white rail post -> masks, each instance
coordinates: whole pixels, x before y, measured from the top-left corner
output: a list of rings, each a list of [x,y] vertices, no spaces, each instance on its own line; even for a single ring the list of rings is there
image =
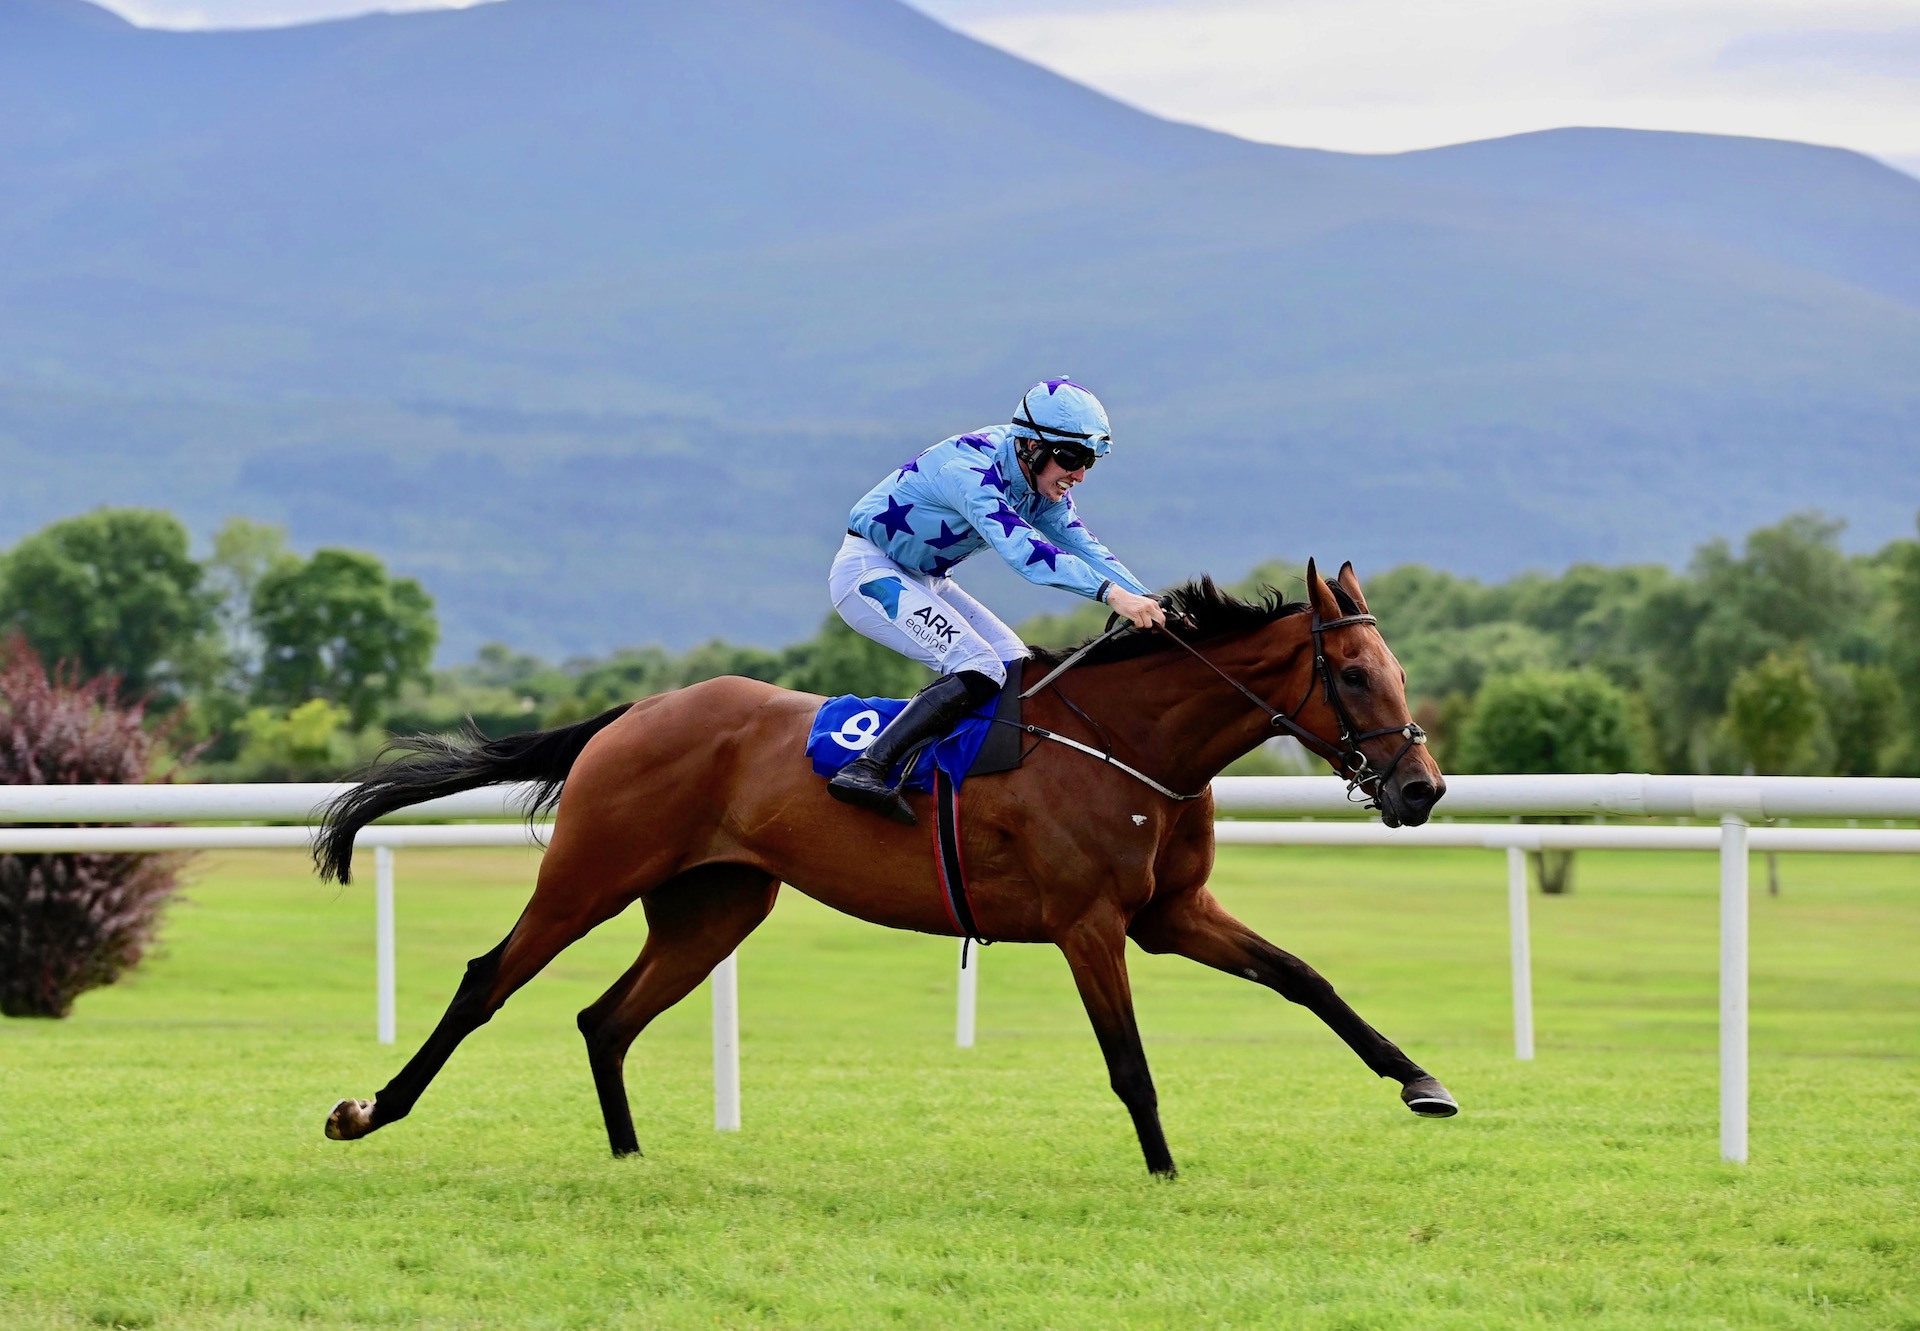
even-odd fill
[[[1721,819],[1720,877],[1721,903],[1720,1013],[1721,1019],[1721,1153],[1724,1160],[1745,1163],[1748,1155],[1748,1030],[1749,924],[1748,823],[1738,814],[1724,814]]]
[[[737,952],[720,962],[711,975],[714,1079],[714,1117],[716,1131],[738,1131],[741,1126],[740,1072],[738,1015]]]
[[[381,1044],[393,1044],[397,1036],[394,880],[394,855],[391,847],[381,846],[375,849],[376,879],[377,1035]]]
[[[969,940],[963,940],[961,947],[961,962],[958,974],[956,1022],[956,1046],[967,1050],[974,1047],[976,1028],[979,949],[973,949],[969,962]]]
[[[1517,1060],[1528,1061],[1534,1059],[1534,1042],[1527,870],[1525,852],[1516,846],[1506,850],[1510,926],[1511,975],[1515,1056]]]

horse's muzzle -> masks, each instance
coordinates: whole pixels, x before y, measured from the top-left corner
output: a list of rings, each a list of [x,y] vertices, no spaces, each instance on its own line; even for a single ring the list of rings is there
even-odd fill
[[[1429,780],[1425,775],[1414,774],[1383,792],[1388,797],[1382,801],[1382,821],[1389,827],[1405,826],[1417,827],[1427,822],[1434,807],[1445,794],[1444,779]]]

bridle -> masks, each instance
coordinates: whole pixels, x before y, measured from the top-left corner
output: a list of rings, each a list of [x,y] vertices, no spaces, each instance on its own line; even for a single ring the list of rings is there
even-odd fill
[[[1347,784],[1348,800],[1378,809],[1381,790],[1413,748],[1427,742],[1426,732],[1415,722],[1362,731],[1346,705],[1325,655],[1325,636],[1329,631],[1354,625],[1378,625],[1376,616],[1359,612],[1324,622],[1314,607],[1310,624],[1314,663],[1302,696],[1291,712],[1301,714],[1312,695],[1316,677],[1322,682],[1326,700],[1339,725],[1339,742],[1335,746],[1301,725],[1285,712],[1274,709],[1250,689],[1228,675],[1202,653],[1165,625],[1161,630],[1268,716],[1270,727],[1286,732],[1332,765]],[[1393,734],[1403,735],[1403,742],[1383,771],[1375,772],[1360,745],[1374,739]]]
[[[1330,743],[1272,706],[1164,624],[1160,630],[1268,716],[1270,727],[1288,734],[1332,765],[1346,783],[1348,800],[1378,810],[1384,786],[1414,747],[1427,744],[1426,732],[1415,722],[1362,731],[1344,701],[1325,655],[1325,635],[1332,630],[1358,625],[1377,625],[1377,617],[1361,612],[1323,621],[1317,609],[1310,609],[1313,665],[1302,696],[1292,710],[1295,716],[1305,709],[1318,678],[1340,729],[1338,745]],[[1021,723],[1018,728],[1039,738],[1053,740],[1100,759],[1175,800],[1190,801],[1205,793],[1180,794],[1101,750],[1034,725]],[[1037,694],[1095,647],[1131,625],[1116,624],[1065,659],[1037,683],[1022,692],[1023,700]],[[1375,772],[1360,746],[1371,740],[1393,734],[1402,735],[1404,741],[1384,770]],[[1060,698],[1077,714],[1090,721],[1063,693]]]

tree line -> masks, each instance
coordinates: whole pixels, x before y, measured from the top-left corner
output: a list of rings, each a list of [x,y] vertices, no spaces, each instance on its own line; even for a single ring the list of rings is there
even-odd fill
[[[1586,564],[1489,583],[1410,563],[1366,576],[1368,598],[1406,672],[1414,710],[1448,771],[1648,771],[1875,774],[1920,773],[1920,541],[1903,538],[1863,556],[1842,551],[1840,521],[1809,512],[1751,532],[1738,547],[1720,538],[1700,547],[1686,568]],[[388,731],[451,730],[469,721],[490,735],[568,723],[614,704],[726,673],[816,692],[904,696],[926,681],[921,668],[856,635],[829,612],[814,636],[777,650],[713,641],[679,654],[648,646],[554,664],[494,643],[467,664],[432,669],[438,629],[431,595],[366,552],[329,548],[297,555],[279,527],[234,518],[198,559],[179,519],[155,510],[104,509],[54,523],[0,554],[0,640],[15,634],[48,662],[65,662],[83,676],[114,674],[122,701],[141,700],[203,779],[330,779],[371,755]],[[1020,625],[1027,641],[1059,645],[1099,631],[1106,614],[1092,605]],[[1303,559],[1257,566],[1234,590],[1270,584],[1297,596]]]

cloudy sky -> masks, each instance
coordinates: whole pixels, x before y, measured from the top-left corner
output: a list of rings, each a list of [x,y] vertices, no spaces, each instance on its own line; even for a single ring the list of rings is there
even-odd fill
[[[914,0],[947,24],[1154,112],[1264,141],[1351,151],[1394,151],[1565,125],[1601,125],[1769,136],[1856,148],[1920,174],[1920,0],[1325,0]],[[450,7],[445,0],[110,0],[110,7],[144,24],[172,27],[268,25],[371,10]]]

